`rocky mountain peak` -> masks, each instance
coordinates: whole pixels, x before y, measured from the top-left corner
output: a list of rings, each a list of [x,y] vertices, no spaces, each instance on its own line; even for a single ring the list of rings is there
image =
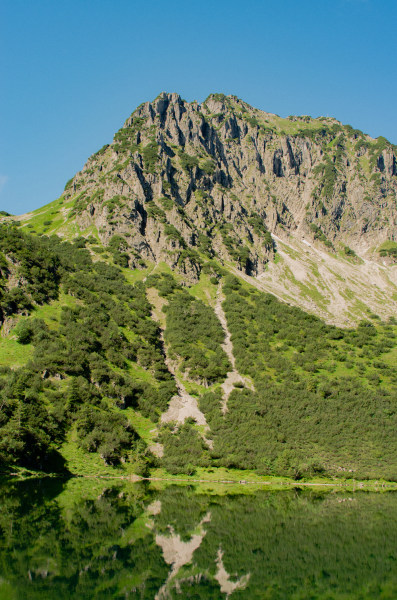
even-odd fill
[[[397,175],[396,148],[384,138],[374,140],[360,131],[329,117],[292,116],[285,118],[258,110],[233,95],[211,94],[202,103],[185,101],[176,93],[162,92],[157,98],[138,107],[115,135],[113,141],[89,158],[85,166],[67,185],[61,198],[63,223],[53,231],[70,231],[72,227],[84,232],[94,232],[101,244],[112,244],[130,267],[163,261],[190,282],[196,282],[205,263],[213,259],[249,277],[266,279],[281,256],[281,243],[298,246],[290,251],[303,258],[302,243],[324,256],[362,264],[387,265],[395,261],[397,232]],[[287,271],[286,275],[295,291],[292,298],[300,297],[299,303],[307,309],[311,308],[302,297],[305,293],[290,277]]]

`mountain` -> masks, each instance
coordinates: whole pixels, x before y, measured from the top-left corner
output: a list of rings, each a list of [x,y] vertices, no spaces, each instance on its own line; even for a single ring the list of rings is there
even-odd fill
[[[211,94],[203,104],[184,102],[177,94],[164,94],[136,109],[110,143],[97,152],[66,185],[63,194],[51,204],[20,217],[2,216],[0,247],[1,396],[2,400],[0,459],[5,469],[18,465],[31,468],[85,472],[147,473],[157,467],[173,474],[227,468],[301,477],[315,475],[397,478],[395,441],[397,376],[394,365],[397,303],[396,231],[397,149],[383,137],[376,140],[331,118],[281,117],[255,109],[232,95]]]
[[[184,102],[177,94],[161,94],[154,102],[141,105],[114,136],[114,141],[92,156],[81,171],[69,182],[60,200],[22,219],[39,232],[57,233],[69,237],[79,231],[121,251],[131,267],[162,260],[192,283],[198,280],[202,259],[215,257],[249,277],[254,285],[331,322],[341,325],[353,324],[371,311],[384,317],[396,314],[397,270],[387,268],[396,258],[396,148],[383,138],[376,140],[331,118],[290,117],[285,119],[255,109],[233,96],[212,95],[202,104]]]

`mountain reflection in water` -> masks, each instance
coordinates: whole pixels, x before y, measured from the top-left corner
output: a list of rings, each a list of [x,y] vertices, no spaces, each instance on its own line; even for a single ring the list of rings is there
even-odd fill
[[[107,481],[79,479],[64,480],[48,479],[21,482],[3,481],[0,486],[0,600],[40,600],[133,598],[142,599],[268,599],[397,599],[397,493],[343,492],[290,489],[283,491],[268,491],[223,495],[201,492],[192,487],[172,486],[162,490],[153,490],[150,484],[111,483]]]

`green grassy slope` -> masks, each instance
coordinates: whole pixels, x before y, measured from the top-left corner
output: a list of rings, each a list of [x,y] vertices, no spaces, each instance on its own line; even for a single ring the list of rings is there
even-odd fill
[[[0,316],[9,333],[0,337],[0,401],[3,408],[0,418],[0,464],[3,471],[20,467],[50,471],[67,469],[74,474],[146,474],[152,469],[166,466],[171,474],[195,473],[195,469],[246,469],[261,475],[279,475],[297,478],[316,476],[397,479],[396,465],[397,447],[395,438],[397,383],[395,360],[397,326],[394,320],[383,323],[375,317],[352,329],[340,329],[279,301],[209,262],[198,284],[186,290],[166,268],[129,271],[100,260],[94,262],[81,237],[71,244],[56,238],[28,236],[16,228],[2,226],[0,242],[1,261]],[[202,437],[204,432],[192,419],[176,426],[163,425],[160,419],[177,389],[164,357],[165,350],[186,390],[194,396],[210,427],[205,437],[213,441],[210,447]],[[223,304],[238,373],[253,384],[249,386],[235,382],[224,413],[222,387],[232,367],[223,347],[225,333],[214,310],[219,285],[225,298]],[[164,346],[146,293],[153,288],[164,303]],[[159,440],[164,444],[164,458],[155,457],[149,449]]]

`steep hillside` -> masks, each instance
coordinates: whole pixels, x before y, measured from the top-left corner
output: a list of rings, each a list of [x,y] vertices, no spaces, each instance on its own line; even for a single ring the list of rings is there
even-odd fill
[[[0,470],[23,468],[80,473],[146,474],[157,466],[174,475],[223,468],[251,470],[263,475],[285,475],[299,478],[317,475],[397,479],[396,464],[397,373],[395,367],[396,319],[383,323],[375,316],[352,329],[339,329],[282,302],[228,273],[213,261],[203,265],[199,283],[189,288],[173,276],[164,262],[150,269],[132,271],[92,257],[81,237],[71,243],[54,236],[29,236],[16,228],[3,225],[0,232],[1,269],[0,312],[2,324],[0,342]]]
[[[397,313],[397,268],[389,268],[396,259],[397,177],[396,148],[384,138],[374,139],[331,118],[290,117],[286,119],[254,109],[234,96],[210,95],[203,104],[185,102],[176,94],[164,94],[138,107],[116,134],[113,141],[91,156],[82,170],[68,182],[61,198],[45,208],[20,218],[24,225],[38,232],[58,233],[69,238],[79,234],[92,235],[118,253],[119,264],[132,267],[163,261],[193,284],[198,279],[203,262],[212,257],[235,267],[243,274],[259,279],[258,286],[277,293],[283,299],[341,325],[356,321],[370,311],[386,316]],[[368,284],[373,285],[374,293],[367,294]],[[277,268],[272,267],[278,250]]]
[[[0,228],[0,464],[2,471],[18,467],[84,473],[147,474],[157,468],[172,474],[206,472],[216,469],[242,469],[265,475],[385,478],[397,480],[396,400],[397,396],[396,347],[397,320],[396,209],[396,149],[383,138],[376,140],[328,118],[293,117],[286,119],[258,111],[234,97],[212,95],[201,105],[183,102],[178,95],[164,95],[138,108],[115,136],[114,142],[93,155],[52,204],[20,217],[3,216]]]

